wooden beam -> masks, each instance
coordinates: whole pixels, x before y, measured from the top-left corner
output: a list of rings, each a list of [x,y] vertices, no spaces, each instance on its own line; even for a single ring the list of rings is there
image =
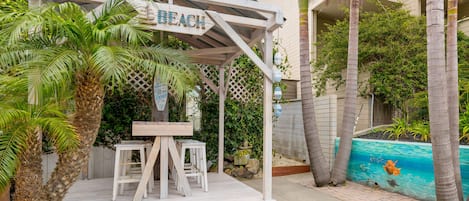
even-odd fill
[[[191,58],[196,59],[204,59],[217,61],[221,62],[226,60],[227,56],[225,55],[190,55]]]
[[[239,47],[235,46],[232,46],[228,47],[210,48],[191,50],[189,50],[185,51],[185,53],[191,56],[202,55],[207,55],[220,54],[233,53],[239,50]]]
[[[231,80],[233,72],[232,73],[233,68],[232,70],[234,63],[234,61],[232,61],[230,67],[228,69],[228,75],[227,79],[225,83],[225,87],[224,94],[225,92],[224,96],[226,97],[227,95],[228,90],[229,92],[229,84]]]
[[[154,143],[152,147],[151,151],[146,164],[145,165],[144,171],[141,177],[142,178],[139,183],[136,192],[134,196],[133,201],[141,201],[146,187],[150,178],[152,171],[160,150],[161,141],[161,137],[155,137]]]
[[[267,13],[268,14],[274,14],[273,18],[269,17],[267,18],[269,19],[273,19],[273,24],[268,25],[267,30],[272,31],[284,24],[283,13],[281,9],[277,7],[272,5],[254,1],[250,0],[191,0],[197,2],[201,2],[209,4],[222,6],[226,7],[242,9],[254,11],[258,13],[263,12]],[[265,13],[260,15],[266,17]]]
[[[204,34],[218,41],[223,43],[224,44],[226,45],[224,46],[231,46],[236,45],[228,38],[226,38],[226,37],[219,34],[214,31],[213,32],[213,27],[212,30],[209,31]]]
[[[173,138],[171,137],[161,137],[160,161],[160,199],[166,199],[168,196],[168,155],[169,155],[168,151],[168,147],[169,139],[167,138]],[[174,165],[178,164],[178,160],[172,160],[175,161]],[[177,181],[181,182],[183,181],[179,180]]]
[[[274,31],[282,25],[284,23],[280,24],[276,21],[276,19],[277,21],[276,16],[275,16],[271,18],[267,21],[267,30],[272,32]]]
[[[197,40],[198,39],[193,38],[190,36],[182,34],[176,34],[176,33],[173,35],[180,39],[186,42],[199,49],[206,48],[212,48],[211,46],[202,42]]]
[[[263,167],[263,197],[265,201],[272,200],[272,128],[272,108],[273,85],[272,80],[265,76],[264,78],[264,82],[263,117]],[[264,52],[264,61],[266,64],[267,68],[272,69],[273,67],[273,36],[272,32],[265,32],[264,45],[265,43]]]
[[[281,10],[277,7],[272,5],[258,2],[250,0],[193,0],[191,1],[199,2],[227,7],[242,9],[254,11],[259,11],[271,13],[275,13]]]
[[[202,68],[199,74],[200,78],[205,82],[214,93],[218,94],[219,91],[217,86],[211,81],[213,80],[211,80],[206,77],[205,76],[202,71]]]
[[[222,18],[226,21],[232,24],[234,24],[240,26],[254,28],[258,29],[259,28],[264,29],[266,28],[268,24],[266,20],[263,20],[245,17],[220,13],[219,13]]]
[[[250,47],[257,43],[258,42],[262,39],[264,35],[264,31],[260,30],[256,30],[252,35],[251,40],[252,41],[248,42],[248,46]],[[243,50],[241,50],[233,54],[228,56],[228,59],[222,64],[225,65],[226,65],[234,59],[240,56],[243,52]]]
[[[223,47],[224,45],[218,41],[215,40],[206,36],[200,36],[194,35],[191,37],[197,40],[201,41],[208,44],[213,47]]]
[[[249,45],[244,42],[241,38],[228,23],[224,21],[218,13],[213,11],[206,11],[207,14],[212,18],[214,22],[224,30],[227,34],[243,51],[261,70],[268,79],[271,80],[272,76],[272,70],[268,68],[266,64],[262,61],[250,47]]]
[[[191,60],[194,63],[200,64],[213,65],[221,65],[224,61],[215,60],[201,59],[195,58]]]
[[[169,153],[171,156],[173,163],[174,167],[175,167],[178,178],[178,182],[182,183],[182,187],[183,193],[186,197],[193,195],[188,181],[187,178],[184,173],[185,173],[184,169],[183,164],[180,163],[181,160],[178,153],[174,140],[172,137],[168,137],[169,143],[168,142]]]
[[[224,73],[225,71],[223,66],[220,66],[219,69],[219,99],[219,121],[218,150],[218,174],[224,174],[223,170],[224,162],[224,114],[225,106],[224,108],[225,100],[225,94],[224,89],[225,91],[224,80],[225,76]]]

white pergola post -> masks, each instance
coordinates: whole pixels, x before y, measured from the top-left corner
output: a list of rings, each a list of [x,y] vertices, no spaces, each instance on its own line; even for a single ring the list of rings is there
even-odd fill
[[[265,76],[264,77],[264,85],[263,118],[264,120],[263,125],[264,129],[263,136],[263,192],[263,199],[266,201],[272,200],[272,116],[273,114],[272,109],[273,87],[272,80]],[[265,45],[264,50],[264,61],[269,70],[272,70],[273,64],[273,35],[271,31],[266,31],[264,41]]]
[[[218,150],[218,173],[221,174],[223,173],[224,155],[224,122],[225,92],[225,80],[224,78],[225,70],[224,66],[219,66],[219,83],[218,88],[219,102],[219,136],[218,143],[219,141]]]

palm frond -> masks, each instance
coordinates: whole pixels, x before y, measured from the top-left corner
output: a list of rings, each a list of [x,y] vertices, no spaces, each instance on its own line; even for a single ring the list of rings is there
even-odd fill
[[[16,66],[26,63],[27,61],[32,59],[32,55],[30,50],[28,49],[2,49],[0,53],[0,71],[6,72],[7,71]]]
[[[0,105],[0,129],[6,129],[10,128],[13,124],[19,121],[23,122],[28,120],[30,116],[30,114],[26,111],[21,109],[17,109],[12,107],[5,107],[4,105]]]
[[[110,40],[121,41],[123,41],[129,44],[133,45],[144,44],[150,40],[152,36],[151,32],[147,32],[149,31],[143,26],[139,25],[133,25],[126,23],[127,24],[123,24],[113,25],[107,28],[106,31],[110,37]]]
[[[55,118],[49,117],[51,118],[41,118],[37,119],[38,124],[40,125],[43,130],[52,141],[54,145],[59,153],[72,150],[78,147],[79,140],[74,127],[68,122],[66,118],[59,118],[53,117]]]
[[[41,84],[48,86],[59,83],[63,82],[65,80],[70,80],[72,76],[70,75],[76,70],[75,68],[79,67],[81,62],[79,53],[70,49],[66,48],[47,48],[49,49],[38,50],[38,55],[35,59],[31,61],[29,65],[35,69],[39,69]]]
[[[119,7],[121,5],[126,1],[124,0],[109,0],[96,9],[90,12],[88,15],[91,21],[96,22],[106,18],[113,13],[115,13]]]
[[[34,13],[30,12],[28,12],[23,15],[15,18],[16,19],[12,19],[12,22],[8,23],[9,24],[4,25],[4,29],[0,30],[0,34],[5,36],[7,39],[8,44],[15,44],[17,43],[25,40],[25,36],[32,35],[30,34],[38,33],[41,29],[41,24],[44,20],[39,16]]]
[[[160,64],[165,64],[178,63],[185,64],[189,65],[190,63],[189,57],[182,52],[178,50],[171,49],[158,46],[153,46],[149,47],[139,47],[134,49],[134,54],[141,58],[146,59],[152,60]]]
[[[131,53],[127,50],[123,48],[115,46],[114,47],[108,46],[102,46],[97,49],[92,56],[93,66],[98,74],[102,75],[103,80],[106,82],[111,82],[112,85],[119,86],[127,80],[127,75],[129,72],[131,65],[130,59]]]
[[[152,47],[143,47],[132,50],[133,54],[135,55],[132,62],[137,69],[152,75],[152,77],[157,76],[162,82],[167,83],[170,88],[175,91],[177,97],[182,98],[186,92],[194,87],[197,77],[197,73],[194,72],[194,66],[189,63],[189,59],[181,52],[176,50],[158,47],[157,45]]]
[[[168,64],[161,64],[156,62],[152,60],[146,59],[134,58],[134,63],[137,69],[149,73],[154,77],[157,76],[162,83],[167,83],[172,90],[176,92],[175,97],[182,98],[186,92],[187,92],[193,87],[195,83],[194,81],[195,73],[186,72],[178,68],[174,65]]]
[[[0,192],[2,192],[9,183],[15,172],[18,162],[18,156],[24,148],[26,144],[27,132],[23,132],[27,129],[18,128],[11,132],[3,132],[0,136]]]

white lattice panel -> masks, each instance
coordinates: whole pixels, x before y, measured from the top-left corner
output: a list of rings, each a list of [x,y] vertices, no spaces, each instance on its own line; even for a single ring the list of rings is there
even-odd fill
[[[256,87],[251,87],[251,89],[247,87],[247,82],[240,72],[241,68],[239,67],[233,67],[231,68],[226,68],[225,82],[227,79],[228,81],[229,73],[231,73],[231,78],[228,84],[228,91],[227,95],[232,98],[236,100],[244,102],[253,101],[260,101],[262,97],[258,91],[262,91],[262,82]],[[151,78],[142,72],[136,71],[132,71],[128,75],[128,84],[135,90],[143,92],[151,92],[152,88],[152,82]],[[218,68],[213,66],[203,65],[199,64],[197,66],[201,71],[204,75],[207,78],[217,85],[218,85],[219,73]],[[204,90],[206,95],[210,96],[215,94],[209,87],[207,84],[204,84]],[[174,93],[170,88],[170,94]]]
[[[233,68],[226,68],[225,75],[225,81],[231,76],[230,82],[228,84],[228,91],[227,95],[232,98],[239,101],[243,102],[254,101],[260,101],[262,96],[259,96],[259,90],[261,91],[262,84],[260,82],[257,87],[249,89],[247,86],[247,82],[244,76],[240,72],[241,68],[236,66],[231,67]],[[199,67],[206,78],[210,79],[213,83],[218,84],[219,76],[219,71],[217,67],[204,65],[199,65]],[[204,84],[204,90],[208,96],[215,94],[211,90],[207,84]]]
[[[131,87],[137,91],[140,91],[147,92],[151,91],[152,85],[150,81],[151,79],[142,72],[134,71],[132,69],[132,72],[128,74],[128,83]]]

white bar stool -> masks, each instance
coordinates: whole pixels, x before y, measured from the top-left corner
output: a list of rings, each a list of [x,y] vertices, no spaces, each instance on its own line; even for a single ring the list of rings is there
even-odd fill
[[[116,199],[118,189],[120,186],[120,194],[123,194],[124,190],[124,185],[130,183],[139,183],[142,174],[145,166],[145,158],[148,157],[150,150],[145,151],[145,149],[151,149],[152,144],[144,141],[122,141],[122,143],[115,145],[116,149],[115,164],[114,176],[113,189],[113,196],[112,200],[115,201]],[[140,162],[132,162],[131,158],[132,156],[132,151],[138,151],[140,155]],[[148,187],[148,191],[151,192],[154,186],[154,181],[150,180]],[[144,197],[147,197],[147,190],[144,191]]]
[[[186,177],[195,177],[198,184],[201,184],[201,186],[205,192],[208,192],[207,168],[206,149],[206,143],[195,140],[187,139],[180,140],[176,140],[180,155],[181,161],[179,162],[183,165]],[[190,159],[189,163],[185,163],[185,158],[186,150],[189,150],[189,155],[190,153],[189,159]],[[180,189],[181,187],[178,183],[177,187]]]

